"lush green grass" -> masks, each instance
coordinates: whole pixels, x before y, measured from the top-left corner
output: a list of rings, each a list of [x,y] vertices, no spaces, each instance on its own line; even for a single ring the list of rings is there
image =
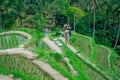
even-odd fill
[[[111,66],[112,69],[119,78],[120,78],[120,74],[119,76],[120,72],[120,65],[119,60],[120,62],[120,56],[119,56],[115,54],[113,56],[115,57],[111,57],[112,59],[111,65],[112,67]]]
[[[81,80],[79,79],[84,80],[108,80],[102,75],[100,74],[102,73],[97,72],[97,71],[87,64],[82,60],[79,58],[71,51],[64,45],[62,48],[62,49],[65,53],[65,57],[66,56],[70,59],[71,63],[72,64],[74,68],[78,73],[79,78],[75,79],[77,80]]]
[[[6,74],[4,75],[12,74],[17,78],[21,78],[23,80],[53,80],[51,77],[41,70],[30,61],[32,60],[29,60],[23,57],[24,56],[16,55],[1,55],[0,58],[0,74]]]
[[[79,53],[81,53],[81,55],[82,55],[87,59],[95,62],[96,56],[95,43],[93,39],[87,36],[85,36],[78,34],[74,32],[73,31],[72,37],[70,39],[70,44],[75,48],[76,48]]]
[[[75,79],[75,76],[74,75],[72,75],[72,73],[70,73],[68,66],[66,65],[66,63],[62,60],[62,57],[59,57],[60,55],[58,53],[48,53],[43,50],[40,49],[37,49],[37,48],[35,49],[36,53],[38,53],[38,59],[42,60],[43,61],[51,65],[55,69],[63,75],[71,80],[74,80]],[[53,56],[54,54],[55,56]],[[57,57],[56,57],[57,56]]]
[[[71,73],[69,68],[66,63],[67,62],[64,62],[62,58],[64,57],[60,54],[58,53],[57,53],[54,51],[53,51],[49,48],[48,47],[45,43],[39,40],[35,42],[32,44],[32,47],[28,47],[28,49],[36,53],[37,55],[38,53],[38,57],[37,58],[49,64],[55,69],[63,75],[68,78],[70,79],[68,80],[75,80],[76,76],[75,76]]]
[[[100,47],[100,46],[95,44],[94,40],[86,36],[80,35],[76,33],[75,34],[74,32],[73,37],[71,37],[70,44],[75,47],[79,52],[80,50],[80,52],[84,57],[93,63],[97,65],[97,67],[104,71],[110,76],[114,79],[118,79],[118,77],[115,72],[114,67],[112,67],[112,66],[114,62],[113,59],[114,61],[115,56],[112,54],[116,54],[112,52],[115,52],[110,48],[103,46],[105,47]],[[84,50],[84,49],[83,50],[80,46],[79,48],[80,44],[78,43],[80,43],[80,40],[81,42],[83,38],[83,42],[81,44],[84,44],[82,45],[81,45],[82,47],[83,45],[86,50],[86,52]],[[92,58],[90,59],[89,55],[84,55],[82,54],[86,54],[86,53],[87,52],[91,53],[89,52],[93,53],[90,55],[94,57],[90,57]],[[89,45],[87,42],[88,45],[85,44],[86,40],[87,38],[89,43]],[[76,37],[79,36],[78,38]],[[110,56],[109,54],[110,51]],[[108,62],[109,61],[111,62]]]
[[[63,52],[64,50],[64,55],[70,59],[70,62],[75,70],[78,72],[78,75],[77,75],[75,80],[89,80],[88,76],[85,74],[83,67],[80,60],[76,57],[72,51],[70,51],[65,45],[63,46],[62,47]]]
[[[103,66],[108,69],[110,69],[109,64],[109,56],[110,54],[108,50],[98,45],[96,45],[96,61]]]
[[[32,32],[31,30],[29,31],[29,29],[20,29],[26,32],[28,32],[30,32],[28,33],[32,35],[32,39],[28,44],[27,42],[26,49],[27,49],[32,51],[36,53],[37,55],[38,53],[38,57],[37,58],[49,64],[55,69],[66,77],[70,79],[70,80],[74,80],[75,78],[75,77],[71,72],[70,74],[69,68],[66,63],[62,60],[62,55],[59,54],[54,51],[52,51],[44,42],[43,43],[41,39],[43,36],[43,34],[42,34],[38,32],[38,33],[33,30]]]
[[[37,59],[39,59],[49,64],[55,69],[59,72],[65,77],[69,78],[69,80],[107,80],[104,75],[100,72],[99,72],[84,61],[78,57],[70,50],[68,48],[66,45],[63,45],[61,48],[63,52],[63,54],[62,55],[57,53],[56,52],[51,50],[44,42],[42,42],[41,38],[43,37],[43,33],[39,32],[36,31],[31,29],[25,28],[21,28],[17,30],[20,30],[29,33],[31,36],[32,34],[32,39],[23,44],[27,45],[25,47],[25,48],[32,51],[38,55]],[[116,80],[119,79],[115,77],[119,76],[118,74],[120,73],[119,60],[117,59],[112,55],[110,55],[110,64],[108,62],[108,53],[107,49],[104,48],[99,46],[100,45],[96,45],[93,39],[86,36],[81,35],[74,33],[71,38],[70,40],[70,44],[76,48],[80,53],[84,57],[88,60],[97,65],[97,67],[106,72],[109,76],[114,77],[112,78]],[[2,42],[0,48],[4,48],[5,46],[5,50],[8,46],[9,47],[8,43],[12,46],[16,45],[15,44],[15,43],[17,44],[21,43],[22,39],[23,38],[19,38],[20,40],[21,41],[13,42],[19,37],[16,37],[12,36],[12,39],[8,41],[4,40],[6,39],[5,37],[3,38],[0,37],[0,42]],[[70,70],[65,61],[64,63],[63,57],[67,57],[70,59],[70,63],[77,72],[78,73],[77,75],[73,75]],[[23,74],[25,74],[21,76],[21,75],[18,69],[17,68],[16,72],[11,73],[17,75],[17,77],[22,77],[23,78],[27,76],[28,77],[23,71]],[[44,75],[44,71],[43,73],[41,73],[44,77],[45,79],[42,78],[41,80],[45,80],[49,79],[49,76],[50,75]],[[56,37],[55,34],[51,34],[50,37],[52,39],[54,39]],[[5,69],[1,72],[5,74],[6,74],[9,68]],[[110,65],[110,67],[112,69],[109,69],[108,65]],[[18,63],[14,62],[14,65]],[[37,76],[33,77],[35,78],[39,77]],[[5,63],[6,61],[7,60],[3,61]],[[3,70],[1,69],[2,67],[1,66],[0,70]],[[34,80],[34,79],[30,78],[32,79],[30,80]],[[27,59],[26,61],[23,62],[27,62]],[[23,66],[26,67],[27,65]],[[18,56],[17,58],[15,57],[17,60]],[[116,63],[113,62],[116,61]],[[35,65],[32,66],[35,67]],[[38,80],[36,78],[35,80]],[[9,37],[8,35],[7,38]],[[19,67],[21,66],[20,64]],[[2,66],[4,66],[3,64]],[[41,70],[40,72],[42,72]],[[3,44],[4,43],[6,44]],[[117,76],[116,75],[117,73]],[[51,77],[50,79],[51,80]]]
[[[83,55],[90,56],[91,55],[91,51],[89,45],[90,42],[89,39],[88,39],[76,34],[76,35],[73,34],[71,38],[70,42],[78,51],[86,53]]]
[[[82,66],[84,66],[85,72],[87,76],[88,76],[90,80],[107,80],[102,74],[96,71],[96,70],[84,63],[82,63]]]
[[[23,43],[25,45],[25,47],[27,47],[38,40],[39,40],[44,37],[43,32],[38,32],[37,30],[31,29],[30,28],[17,28],[17,29],[15,29],[14,31],[22,31],[25,32],[31,35],[32,36],[32,39],[28,40],[25,43]],[[13,30],[12,30],[13,31]]]

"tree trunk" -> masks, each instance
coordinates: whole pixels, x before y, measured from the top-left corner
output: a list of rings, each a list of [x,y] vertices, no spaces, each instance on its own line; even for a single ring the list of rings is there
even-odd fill
[[[68,17],[67,20],[68,25],[70,25],[70,21]]]
[[[95,6],[94,4],[94,15],[93,20],[94,18],[93,25],[93,39],[95,36],[95,28],[96,24],[95,26],[96,17]]]
[[[103,25],[104,27],[104,28],[103,32],[104,30],[103,35],[102,41],[104,41],[104,40],[106,36],[105,37],[106,33],[105,34],[106,30],[106,25],[107,27],[106,22],[107,20],[106,13],[104,18],[105,20]],[[104,15],[103,14],[103,16],[104,16]]]
[[[120,30],[120,23],[119,21],[119,25],[117,34],[115,43],[114,48],[115,49],[117,45],[119,36]]]
[[[75,16],[74,14],[74,30],[76,33],[75,26],[76,28]]]
[[[31,2],[31,0],[29,0],[29,5]]]
[[[2,31],[2,15],[0,10],[0,31]]]
[[[20,26],[21,28],[23,23],[22,22],[22,17],[20,15]]]

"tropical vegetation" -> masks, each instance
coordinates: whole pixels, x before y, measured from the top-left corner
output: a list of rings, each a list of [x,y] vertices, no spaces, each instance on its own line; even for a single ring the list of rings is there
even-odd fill
[[[70,80],[119,80],[120,78],[119,73],[120,75],[120,63],[119,65],[120,57],[120,0],[0,0],[0,51],[2,50],[6,50],[14,48],[18,48],[19,45],[24,44],[25,49],[35,53],[38,56],[34,59],[40,60],[48,64],[62,75]],[[33,64],[31,59],[24,58],[25,56],[18,55],[0,54],[0,74],[8,75],[11,74],[15,77],[24,80],[53,80],[53,78],[38,67],[37,65]],[[63,27],[66,23],[72,27],[72,35],[70,38],[69,44],[78,51],[76,53],[70,50],[68,46],[66,46],[62,40],[58,39],[63,45],[60,48],[63,54],[60,54],[51,49],[42,39],[44,36],[43,32],[46,27],[50,28],[49,29],[49,37],[52,41],[56,38],[60,38],[64,36],[63,31]],[[31,35],[32,39],[28,40],[23,35],[15,34],[9,34],[1,35],[3,32],[7,32],[9,31],[20,31],[25,32]],[[69,70],[71,70],[69,66],[63,59],[64,57],[68,58],[74,70],[77,71],[77,75],[75,75]]]

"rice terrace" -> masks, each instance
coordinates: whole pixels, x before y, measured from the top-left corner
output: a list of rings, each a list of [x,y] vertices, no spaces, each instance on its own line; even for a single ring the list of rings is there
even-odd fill
[[[0,80],[120,80],[120,23],[120,0],[0,0]]]

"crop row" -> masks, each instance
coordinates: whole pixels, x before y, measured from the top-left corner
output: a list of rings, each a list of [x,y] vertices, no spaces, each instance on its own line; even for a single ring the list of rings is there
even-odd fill
[[[109,69],[109,53],[105,48],[98,46],[96,46],[96,61],[107,69]]]
[[[82,63],[83,67],[84,65],[85,73],[89,76],[90,80],[108,80],[106,78],[102,76],[102,74],[98,72],[86,64],[84,63]]]
[[[23,80],[53,80],[51,77],[41,70],[36,66],[32,63],[30,62],[32,61],[28,60],[22,56],[16,55],[1,55],[0,58],[0,73],[3,74],[13,74],[15,77],[20,78]]]
[[[113,62],[115,63],[112,64],[116,73],[119,77],[120,79],[120,74],[119,76],[120,72],[120,58],[118,58],[116,57]]]
[[[17,47],[18,45],[23,43],[26,39],[25,37],[18,35],[8,35],[6,36],[0,36],[0,42],[1,46],[0,44],[0,49],[5,49]]]

